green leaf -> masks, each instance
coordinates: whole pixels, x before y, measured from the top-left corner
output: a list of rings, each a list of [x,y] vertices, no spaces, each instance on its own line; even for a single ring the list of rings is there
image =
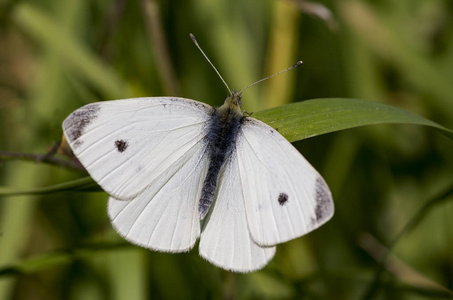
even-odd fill
[[[299,102],[286,105],[254,113],[254,117],[266,123],[276,129],[286,138],[292,142],[323,134],[367,125],[382,124],[412,124],[428,126],[438,130],[453,140],[453,131],[418,115],[393,106],[376,102],[353,99],[337,98],[329,99],[316,99]]]

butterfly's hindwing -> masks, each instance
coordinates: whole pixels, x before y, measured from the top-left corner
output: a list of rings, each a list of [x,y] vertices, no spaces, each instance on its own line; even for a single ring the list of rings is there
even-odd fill
[[[205,226],[201,234],[199,250],[200,255],[212,263],[225,269],[240,272],[249,272],[260,269],[270,261],[274,255],[276,250],[275,247],[262,247],[256,244],[251,237],[249,232],[245,210],[243,192],[239,176],[238,159],[234,153],[229,157],[222,170],[219,180],[219,185],[216,198],[210,213],[205,222]]]

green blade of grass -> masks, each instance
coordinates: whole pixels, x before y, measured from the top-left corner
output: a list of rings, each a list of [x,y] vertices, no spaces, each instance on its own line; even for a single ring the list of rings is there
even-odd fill
[[[453,184],[449,184],[435,195],[419,209],[416,213],[397,235],[395,239],[389,244],[387,252],[382,258],[380,263],[377,267],[375,272],[374,279],[370,282],[361,299],[374,299],[379,290],[379,288],[382,283],[382,275],[386,268],[393,269],[386,266],[391,258],[392,252],[400,240],[417,226],[432,210],[432,208],[444,202],[452,199],[453,193]],[[438,284],[410,269],[404,271],[410,275],[405,274],[405,280],[411,280],[419,285],[422,283],[428,286],[423,286],[423,288],[429,288],[435,291],[445,293],[451,297],[453,294],[451,290]],[[399,278],[404,275],[399,274]],[[393,268],[394,271],[399,269]],[[394,275],[398,277],[398,274]]]
[[[268,124],[279,131],[286,138],[292,142],[323,134],[367,125],[384,124],[411,124],[429,126],[439,131],[453,140],[453,131],[436,123],[418,115],[393,106],[376,102],[362,100],[341,98],[331,98],[329,99],[316,99],[299,102],[286,105],[254,113],[252,116]]]
[[[96,184],[90,176],[82,178],[59,184],[43,187],[35,188],[20,190],[16,190],[0,187],[0,196],[9,196],[32,195],[39,195],[59,192],[70,191],[103,191]]]
[[[127,85],[113,70],[103,63],[86,47],[52,19],[53,18],[42,11],[27,3],[22,3],[15,8],[13,15],[13,19],[20,28],[26,33],[37,40],[43,46],[56,52],[62,63],[71,69],[77,74],[91,83],[101,91],[108,98],[119,98],[131,95],[131,91]]]

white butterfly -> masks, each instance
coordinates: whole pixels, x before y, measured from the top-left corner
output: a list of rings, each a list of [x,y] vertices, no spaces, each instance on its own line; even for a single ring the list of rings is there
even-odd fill
[[[109,194],[108,213],[114,227],[119,234],[132,243],[155,250],[169,252],[180,252],[189,251],[199,238],[199,254],[215,265],[225,269],[240,272],[249,272],[263,268],[274,256],[277,244],[299,237],[317,228],[331,218],[334,209],[330,191],[322,177],[288,141],[273,128],[258,120],[244,115],[241,109],[241,92],[234,91],[218,109],[194,100],[171,97],[138,98],[94,103],[87,105],[71,113],[63,123],[64,134],[74,153],[95,181]]]

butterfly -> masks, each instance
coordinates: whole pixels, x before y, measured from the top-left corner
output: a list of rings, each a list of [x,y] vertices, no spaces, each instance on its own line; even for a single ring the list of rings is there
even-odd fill
[[[154,250],[168,252],[185,252],[191,250],[199,238],[199,254],[214,265],[231,271],[248,272],[261,269],[272,259],[276,251],[276,245],[301,236],[319,227],[332,217],[334,209],[331,193],[325,181],[300,153],[279,132],[268,125],[245,114],[241,109],[242,91],[233,91],[218,109],[201,102],[177,97],[160,97],[138,98],[91,103],[71,113],[63,122],[63,130],[66,138],[75,155],[91,176],[109,195],[108,214],[115,230],[127,240],[137,245]]]

